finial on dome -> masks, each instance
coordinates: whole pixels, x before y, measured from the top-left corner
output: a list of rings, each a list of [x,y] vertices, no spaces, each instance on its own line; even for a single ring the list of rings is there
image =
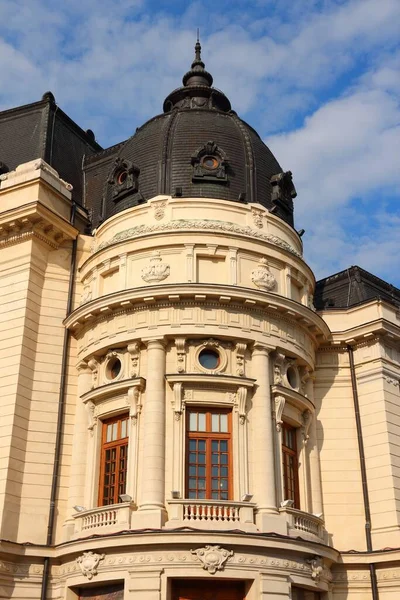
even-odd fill
[[[195,56],[194,60],[191,65],[191,70],[183,76],[183,82],[184,86],[203,85],[203,86],[212,87],[213,79],[210,73],[205,70],[205,65],[201,58],[201,45],[199,39],[199,29],[197,29],[197,40],[195,46]]]

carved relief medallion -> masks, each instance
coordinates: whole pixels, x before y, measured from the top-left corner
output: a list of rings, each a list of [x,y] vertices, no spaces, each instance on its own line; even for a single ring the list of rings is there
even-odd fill
[[[234,554],[232,550],[229,551],[218,546],[205,545],[205,547],[194,550],[190,550],[192,554],[196,555],[203,564],[203,569],[207,570],[210,574],[215,574],[217,570],[223,570],[225,562]]]
[[[276,280],[273,274],[270,272],[266,258],[262,258],[259,262],[257,267],[252,270],[251,277],[252,282],[259,288],[265,291],[270,291],[274,289],[276,285]]]
[[[159,251],[155,251],[152,257],[148,266],[142,268],[142,274],[141,276],[143,280],[149,283],[156,283],[162,281],[167,278],[170,274],[170,265],[162,262],[162,259]]]
[[[82,556],[78,557],[76,560],[82,572],[82,574],[90,580],[97,574],[97,568],[101,560],[105,558],[105,554],[99,554],[95,553],[91,552],[84,552]]]

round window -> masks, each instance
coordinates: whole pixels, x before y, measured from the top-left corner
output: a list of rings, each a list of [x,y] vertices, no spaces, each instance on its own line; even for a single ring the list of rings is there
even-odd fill
[[[121,366],[122,368],[121,362],[118,358],[114,358],[109,361],[109,362],[107,366],[107,375],[109,379],[113,379],[117,378],[121,371]]]
[[[212,170],[217,169],[219,165],[219,162],[217,158],[212,156],[205,156],[202,161],[202,166],[207,169]]]
[[[200,363],[202,367],[206,369],[211,370],[217,369],[220,363],[220,357],[219,353],[213,350],[209,349],[203,349],[199,354],[198,358]]]
[[[126,170],[121,170],[123,171],[120,171],[117,177],[117,184],[120,185],[121,185],[126,181],[128,174]]]
[[[289,367],[287,370],[286,375],[289,385],[294,389],[298,387],[298,375],[297,370],[293,367]]]

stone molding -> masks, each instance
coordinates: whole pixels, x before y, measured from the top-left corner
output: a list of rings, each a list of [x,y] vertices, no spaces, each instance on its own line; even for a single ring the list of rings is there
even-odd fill
[[[236,235],[253,239],[256,238],[278,247],[302,259],[302,255],[298,252],[288,243],[279,237],[274,235],[263,233],[258,229],[254,229],[248,226],[240,226],[235,223],[215,220],[197,219],[180,219],[157,225],[139,225],[117,233],[109,240],[103,242],[98,245],[94,244],[91,250],[93,254],[118,243],[155,233],[177,231],[204,231]]]
[[[83,555],[78,557],[76,561],[80,568],[82,573],[87,579],[91,580],[98,573],[97,569],[99,565],[100,561],[104,560],[106,554],[98,554],[91,551],[87,552],[84,552]]]

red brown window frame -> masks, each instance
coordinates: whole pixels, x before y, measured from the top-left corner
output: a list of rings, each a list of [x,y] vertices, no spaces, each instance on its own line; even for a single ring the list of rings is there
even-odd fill
[[[99,486],[98,505],[103,506],[120,503],[119,495],[126,492],[127,462],[128,464],[128,448],[129,436],[120,438],[122,422],[129,419],[129,415],[125,413],[103,421],[102,426],[101,457],[100,465]],[[116,449],[115,464],[116,465],[115,472],[116,479],[112,496],[105,496],[104,492],[105,486],[107,451]],[[116,441],[106,442],[107,426],[117,422],[117,437]],[[122,472],[124,480],[120,481],[120,476],[119,465],[123,451],[125,454],[125,466]],[[127,421],[127,429],[129,424]]]
[[[211,449],[213,440],[226,440],[228,443],[228,480],[227,501],[232,500],[233,494],[233,471],[232,448],[232,411],[229,409],[214,407],[216,408],[203,408],[194,406],[187,410],[186,433],[186,476],[185,480],[186,498],[190,497],[189,496],[189,442],[194,439],[206,441],[206,460],[205,464],[206,470],[206,487],[204,500],[212,500],[212,464],[211,457],[212,451]],[[225,433],[211,432],[211,420],[213,414],[226,414],[228,417],[228,432]],[[193,413],[202,413],[206,415],[206,432],[193,431],[189,431],[189,424],[190,414]]]
[[[297,428],[294,427],[284,422],[282,425],[282,451],[284,499],[290,499],[294,502],[293,507],[295,508],[300,509],[299,478],[299,466],[297,446]],[[292,438],[293,442],[292,446],[287,445],[286,442],[289,432],[292,433]],[[288,463],[291,463],[293,476],[291,477],[288,467]]]

